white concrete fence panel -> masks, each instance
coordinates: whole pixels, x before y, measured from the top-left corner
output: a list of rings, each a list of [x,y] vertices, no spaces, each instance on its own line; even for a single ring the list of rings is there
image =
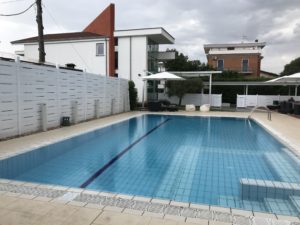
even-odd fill
[[[129,102],[128,81],[123,79],[108,77],[77,71],[56,68],[48,66],[41,66],[30,63],[9,61],[0,60],[0,139],[6,138],[60,126],[62,116],[67,116],[71,117],[71,122],[78,122],[128,111],[130,110]]]

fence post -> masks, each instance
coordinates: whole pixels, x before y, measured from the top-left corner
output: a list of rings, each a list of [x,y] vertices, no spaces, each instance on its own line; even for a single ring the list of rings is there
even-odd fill
[[[73,124],[76,124],[78,121],[78,103],[77,101],[73,101],[72,108],[72,112]]]
[[[57,91],[56,95],[57,109],[59,124],[61,123],[61,111],[60,96],[61,92],[60,94],[60,75],[59,66],[60,65],[56,64],[56,93]]]
[[[47,105],[44,103],[42,103],[41,106],[41,115],[42,127],[42,131],[47,131]]]
[[[86,74],[86,70],[83,71],[84,81],[84,120],[88,119],[87,118],[87,83]]]
[[[258,101],[259,95],[257,93],[256,98],[256,106],[258,106]]]
[[[21,135],[22,133],[22,129],[21,112],[21,94],[20,73],[20,58],[19,56],[15,58],[16,74],[17,92],[17,107],[18,125],[18,135]]]
[[[100,116],[100,100],[98,99],[96,100],[95,101],[95,110],[96,118],[99,118]]]
[[[115,99],[113,99],[115,98],[111,99],[111,115],[115,114],[114,113],[114,109]]]

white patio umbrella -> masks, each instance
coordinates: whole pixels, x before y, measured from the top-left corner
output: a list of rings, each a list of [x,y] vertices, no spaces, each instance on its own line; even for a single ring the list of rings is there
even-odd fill
[[[143,90],[142,103],[142,107],[144,107],[144,96],[145,82],[149,81],[147,80],[152,80],[156,81],[161,80],[185,80],[185,79],[181,77],[168,72],[161,72],[159,73],[153,74],[148,76],[144,76],[143,79],[144,83]]]
[[[295,85],[300,84],[300,73],[296,73],[291,75],[279,77],[271,80],[265,82],[275,82],[288,84]]]
[[[265,82],[270,83],[274,82],[278,83],[282,83],[284,85],[295,85],[295,96],[297,96],[297,91],[298,87],[300,84],[300,72],[290,75],[286,76],[284,76],[267,81]]]
[[[159,72],[161,73],[154,74],[147,76],[143,77],[143,80],[186,80],[183,78],[168,72]]]

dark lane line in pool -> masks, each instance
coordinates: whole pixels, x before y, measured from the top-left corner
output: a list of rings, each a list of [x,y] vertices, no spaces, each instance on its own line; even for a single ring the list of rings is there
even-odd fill
[[[118,154],[102,167],[97,171],[88,179],[83,183],[80,186],[80,188],[85,188],[91,183],[107,169],[114,163],[119,159],[135,145],[138,143],[147,136],[160,127],[166,123],[170,120],[172,119],[168,118],[150,130],[145,134],[135,141],[128,146],[122,151]]]

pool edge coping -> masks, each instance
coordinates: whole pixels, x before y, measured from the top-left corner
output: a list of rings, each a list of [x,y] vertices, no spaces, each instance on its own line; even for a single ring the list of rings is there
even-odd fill
[[[296,222],[300,224],[300,218],[295,216],[279,215],[272,213],[251,211],[242,209],[210,205],[190,203],[157,198],[152,198],[135,195],[120,194],[109,192],[104,192],[93,190],[56,185],[50,185],[38,183],[17,181],[6,179],[0,179],[0,185],[13,185],[20,189],[16,191],[0,191],[0,196],[14,197],[20,199],[27,199],[37,201],[42,201],[52,203],[58,203],[66,205],[70,205],[89,208],[90,205],[94,205],[95,209],[97,206],[105,210],[113,211],[117,211],[124,214],[126,209],[130,210],[139,211],[141,215],[149,213],[157,214],[157,216],[169,216],[182,217],[180,218],[188,223],[187,219],[195,219],[221,222],[231,224],[244,224],[247,220],[249,225],[254,225],[259,224],[264,221],[267,224],[275,224],[274,221],[287,225],[291,225]],[[170,207],[171,209],[192,210],[197,210],[203,213],[208,213],[211,219],[188,216],[176,215],[173,212],[169,213],[161,213],[132,209],[128,207],[112,206],[93,203],[86,201],[75,200],[80,194],[108,198],[118,201],[122,200],[127,201],[135,201],[143,204],[147,204],[164,207]],[[59,191],[64,192],[62,196],[52,198],[50,197],[45,197],[34,194],[22,194],[22,188],[42,189],[49,192],[54,191]],[[243,223],[237,223],[237,220],[243,220]],[[259,223],[255,223],[257,219]],[[70,197],[63,197],[65,196],[72,196]]]

